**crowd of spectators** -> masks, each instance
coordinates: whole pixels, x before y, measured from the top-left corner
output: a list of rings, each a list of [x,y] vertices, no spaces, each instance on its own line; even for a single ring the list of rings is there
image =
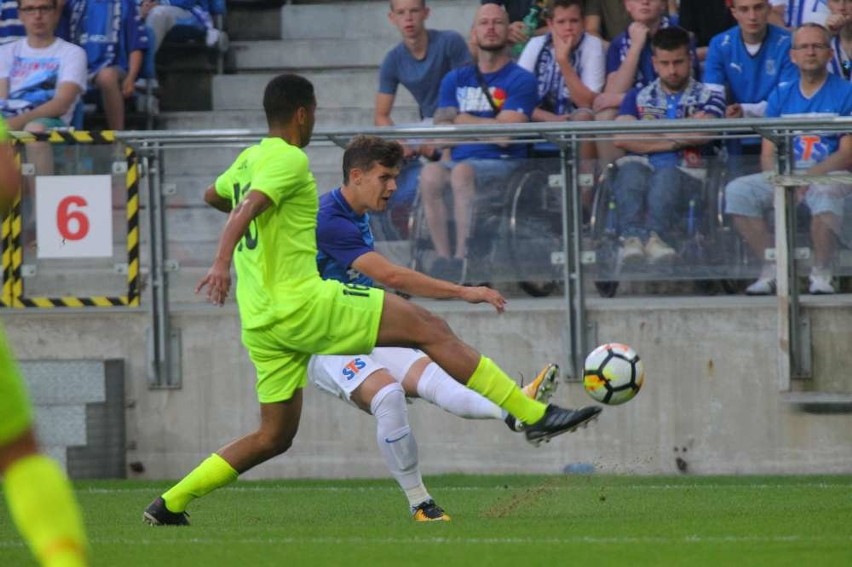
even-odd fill
[[[220,8],[213,0],[29,0],[3,0],[0,4],[0,110],[12,129],[41,130],[60,127],[81,126],[81,98],[90,91],[103,111],[108,129],[120,130],[125,128],[125,102],[135,96],[137,87],[145,87],[145,81],[155,81],[153,57],[171,28],[181,25],[200,30],[207,45],[212,47],[222,42],[223,37],[214,25],[211,13]]]
[[[444,72],[443,81],[422,82],[411,88],[403,81],[388,82],[384,64],[377,102],[376,125],[389,124],[390,105],[399,83],[411,89],[425,118],[434,114],[435,124],[481,124],[496,122],[734,118],[789,115],[796,112],[849,115],[841,103],[852,88],[852,1],[738,0],[533,0],[501,1],[481,0],[468,42],[472,62],[448,62],[425,36],[415,45],[405,40],[388,57],[407,53],[406,70],[415,77],[425,61],[433,71],[440,57],[454,70]],[[621,262],[671,262],[677,251],[669,236],[672,222],[701,186],[701,177],[690,171],[690,161],[706,152],[710,139],[695,132],[640,140],[623,135],[581,147],[583,163],[618,164],[613,185],[621,243]],[[474,195],[507,176],[524,159],[515,145],[470,143],[420,154],[418,186],[437,259],[430,268],[434,275],[455,280],[463,277]],[[812,208],[812,231],[817,257],[810,288],[811,293],[833,293],[831,265],[843,186],[812,186],[800,190],[802,201]],[[767,208],[764,193],[746,178],[732,182],[726,193],[737,204],[727,207],[734,224],[760,263],[769,238],[762,220]],[[845,137],[814,136],[794,142],[798,153],[803,147],[818,158],[797,156],[797,168],[802,171],[831,172],[849,169]],[[766,171],[772,149],[757,138],[727,142],[731,179]],[[805,92],[805,75],[817,60],[825,74],[809,76],[807,84],[815,101],[830,97],[836,105],[802,104],[798,108],[779,96],[793,97],[790,84]],[[407,11],[429,14],[423,0],[391,0],[391,19],[405,36]],[[773,265],[767,265],[748,293],[771,293],[774,289]],[[813,34],[824,34],[824,41],[811,41]],[[425,103],[438,98],[437,110]],[[407,201],[414,193],[408,179]]]
[[[788,105],[771,103],[804,75],[804,63],[823,58],[833,100],[842,100],[852,75],[852,0],[481,0],[467,39],[454,31],[428,29],[429,6],[425,0],[389,0],[388,18],[402,39],[381,62],[374,112],[374,125],[388,127],[400,84],[415,97],[423,124],[473,124],[591,120],[680,119],[782,116],[793,112]],[[0,0],[0,108],[13,128],[35,130],[71,125],[82,94],[98,91],[109,128],[124,128],[124,101],[134,93],[148,61],[172,27],[188,20],[203,30],[208,46],[221,41],[212,22],[213,0]],[[581,144],[583,171],[598,174],[607,164],[621,164],[614,184],[623,261],[669,261],[676,251],[668,236],[668,217],[675,214],[697,185],[683,163],[707,142],[696,134],[639,142],[622,136]],[[482,188],[508,177],[526,158],[526,146],[511,143],[425,144],[408,140],[405,166],[393,204],[409,206],[419,191],[436,255],[431,271],[440,277],[463,279],[474,198]],[[765,171],[769,147],[757,137],[725,143],[732,178]],[[806,143],[825,162],[815,170],[845,171],[845,138],[818,137]],[[735,226],[757,256],[768,245],[765,237],[757,238],[748,218],[766,208],[750,202],[747,209],[728,209]],[[832,293],[830,244],[820,246],[815,293]],[[836,202],[810,211],[821,226],[837,231]],[[772,293],[772,265],[768,265],[749,293]],[[845,109],[805,107],[808,113],[845,114]],[[805,204],[827,203],[815,196],[826,189],[814,185]],[[800,34],[808,36],[824,31],[825,41],[796,42]],[[741,196],[743,185],[732,184],[727,193]],[[812,235],[822,243],[831,238],[818,231]],[[592,196],[585,193],[583,202],[588,208]],[[835,196],[846,188],[831,187]]]

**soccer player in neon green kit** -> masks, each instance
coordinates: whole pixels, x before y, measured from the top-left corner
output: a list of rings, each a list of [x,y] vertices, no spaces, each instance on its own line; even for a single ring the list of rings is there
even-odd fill
[[[320,279],[316,264],[316,229],[318,202],[316,184],[303,149],[309,143],[315,122],[316,100],[312,84],[299,75],[282,75],[272,79],[265,89],[263,103],[270,135],[241,153],[232,166],[216,180],[215,193],[230,196],[232,209],[222,233],[214,263],[195,291],[206,289],[209,301],[222,306],[230,291],[232,258],[238,275],[237,297],[242,327],[242,340],[257,371],[257,391],[262,422],[257,430],[219,449],[146,508],[142,518],[153,525],[187,525],[186,506],[193,500],[236,480],[239,474],[289,449],[298,428],[309,359],[312,354],[354,354],[371,352],[376,345],[418,347],[456,379],[501,407],[525,424],[525,434],[530,441],[545,440],[574,429],[596,417],[601,408],[566,409],[532,400],[492,361],[458,339],[443,320],[418,305],[379,289]],[[387,183],[395,183],[395,175],[387,175]]]
[[[56,462],[40,453],[33,428],[32,413],[24,383],[0,328],[0,474],[3,478],[3,491],[13,520],[40,564],[46,567],[77,567],[86,565],[87,543],[81,515],[66,475]],[[0,208],[4,213],[19,191],[20,177],[12,146],[8,141],[7,125],[0,116]]]

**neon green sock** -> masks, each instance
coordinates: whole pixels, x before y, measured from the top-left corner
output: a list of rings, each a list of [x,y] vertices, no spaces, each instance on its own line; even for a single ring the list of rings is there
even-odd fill
[[[218,488],[228,485],[236,480],[239,473],[225,460],[214,452],[174,486],[162,495],[168,510],[177,513],[185,511],[188,504],[194,499],[201,497]]]
[[[40,564],[46,567],[81,567],[86,565],[87,542],[81,514],[66,475],[57,463],[46,456],[35,454],[17,460],[7,469],[3,483],[8,506],[14,522]]]
[[[525,424],[534,423],[543,417],[546,409],[546,405],[526,396],[516,383],[490,359],[483,355],[480,359],[478,366],[466,385],[507,411]]]

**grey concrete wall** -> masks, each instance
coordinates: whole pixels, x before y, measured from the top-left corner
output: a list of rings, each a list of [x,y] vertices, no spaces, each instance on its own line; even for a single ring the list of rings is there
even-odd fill
[[[463,421],[419,401],[409,408],[419,445],[424,472],[556,473],[572,462],[594,463],[598,471],[641,474],[677,472],[680,458],[690,473],[805,473],[852,472],[852,414],[811,414],[787,403],[777,389],[775,365],[775,310],[772,298],[699,297],[675,299],[636,299],[590,300],[590,317],[597,327],[597,342],[618,340],[634,346],[646,362],[647,380],[643,391],[630,404],[607,408],[594,426],[535,449],[499,422]],[[126,372],[128,463],[141,462],[145,471],[130,476],[155,479],[179,477],[222,444],[253,429],[258,419],[251,366],[240,344],[236,309],[196,306],[175,312],[173,324],[182,331],[182,390],[149,390],[146,382],[145,335],[147,315],[143,312],[26,313],[3,311],[3,319],[17,356],[26,359],[124,359]],[[314,390],[308,390],[300,433],[291,452],[249,472],[247,478],[299,477],[384,476],[385,471],[375,446],[372,418]],[[427,306],[444,315],[459,335],[491,356],[513,376],[531,378],[544,361],[564,361],[564,319],[559,299],[513,299],[508,312],[498,317],[487,309],[450,302],[428,302]],[[852,301],[842,295],[832,299],[806,298],[805,310],[811,318],[816,342],[814,366],[820,377],[811,383],[796,383],[796,389],[826,389],[837,392],[852,392],[848,375]],[[578,383],[563,383],[555,398],[562,404],[585,404],[591,402]]]

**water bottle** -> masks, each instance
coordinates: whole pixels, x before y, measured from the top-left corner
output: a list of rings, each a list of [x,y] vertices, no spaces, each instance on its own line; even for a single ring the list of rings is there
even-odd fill
[[[537,1],[532,3],[529,13],[522,20],[525,26],[525,29],[528,39],[532,37],[534,33],[538,28],[539,18],[542,8]],[[512,46],[511,53],[513,58],[517,59],[521,54],[527,42],[523,43],[517,43]]]

